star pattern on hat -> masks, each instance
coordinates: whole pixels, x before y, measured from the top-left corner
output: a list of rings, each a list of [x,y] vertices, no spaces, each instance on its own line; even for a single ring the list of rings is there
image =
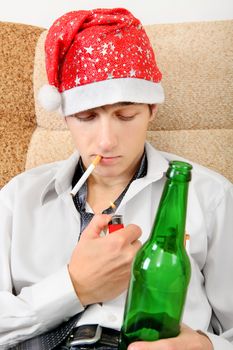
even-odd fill
[[[57,69],[59,75],[53,85],[57,86],[60,92],[68,90],[79,86],[111,79],[128,78],[143,79],[148,81],[159,82],[161,79],[161,74],[156,64],[153,50],[143,27],[140,22],[127,11],[115,11],[98,9],[91,11],[73,11],[59,18],[52,28],[46,41],[48,61],[54,58],[54,62],[62,62]],[[47,71],[48,76],[55,77],[54,70],[56,69],[48,64]],[[60,42],[59,51],[54,43],[59,39]],[[65,58],[57,59],[57,53]],[[83,19],[86,15],[86,21]]]
[[[75,80],[75,84],[78,85],[80,84],[80,79],[82,79],[77,76],[79,75],[77,75]]]
[[[120,31],[116,31],[118,32],[114,35],[117,37],[121,39],[122,39],[123,36],[121,32]]]
[[[84,47],[84,48],[86,51],[86,53],[91,54],[92,54],[93,49],[94,51],[93,47],[89,46],[91,47]]]
[[[105,48],[104,47],[101,51],[101,53],[103,56],[107,54],[107,49]]]
[[[136,75],[136,73],[134,69],[131,69],[130,72],[130,77],[132,77]]]

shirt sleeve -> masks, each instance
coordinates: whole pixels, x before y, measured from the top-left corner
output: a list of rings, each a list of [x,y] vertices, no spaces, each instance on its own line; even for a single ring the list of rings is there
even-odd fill
[[[10,258],[12,253],[12,227],[13,223],[11,210],[7,206],[4,200],[0,198],[0,211],[1,215],[0,230],[0,267],[1,271],[0,276],[0,348],[6,348],[11,345],[45,332],[50,329],[67,320],[74,315],[84,310],[74,290],[69,274],[67,266],[63,266],[60,270],[53,274],[30,286],[25,286],[18,295],[14,295],[11,273]]]
[[[232,295],[233,287],[233,276],[232,272],[233,264],[233,187],[231,183],[225,189],[224,194],[218,202],[211,207],[211,212],[207,218],[207,223],[210,227],[208,241],[208,257],[203,271],[205,278],[205,286],[208,299],[212,307],[213,313],[212,322],[211,326],[216,334],[207,333],[213,344],[215,350],[233,350],[233,299]]]

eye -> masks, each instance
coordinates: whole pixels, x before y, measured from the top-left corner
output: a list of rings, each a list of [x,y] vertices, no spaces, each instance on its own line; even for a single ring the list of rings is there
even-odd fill
[[[122,120],[125,121],[129,121],[133,119],[135,119],[133,118],[137,115],[135,114],[131,115],[127,115],[122,113],[123,114],[118,114],[117,117]]]
[[[82,122],[86,122],[91,121],[96,117],[96,114],[94,113],[90,113],[92,114],[82,114],[84,115],[80,114],[75,116],[76,119]]]

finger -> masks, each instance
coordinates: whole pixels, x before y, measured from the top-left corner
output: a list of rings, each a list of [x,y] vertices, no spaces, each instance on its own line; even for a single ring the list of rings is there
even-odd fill
[[[120,236],[125,240],[126,244],[132,244],[133,242],[138,240],[142,233],[142,231],[140,227],[134,224],[131,224],[129,225],[123,229],[121,229],[112,233],[111,232],[111,236],[116,235]]]
[[[102,230],[106,227],[108,223],[111,219],[111,215],[105,214],[96,214],[92,219],[88,225],[83,232],[81,236],[82,239],[86,237],[93,238],[99,237],[100,234]]]
[[[136,240],[136,241],[132,243],[132,246],[135,252],[136,252],[141,248],[142,244],[139,240]]]
[[[147,342],[142,341],[138,342],[135,342],[129,345],[127,350],[161,350],[164,349],[160,347],[157,343],[158,342]]]
[[[187,349],[186,344],[183,345],[179,343],[177,343],[176,338],[168,338],[166,339],[162,339],[155,341],[139,341],[132,343],[129,345],[127,350],[170,350],[168,349],[177,350],[183,350]]]

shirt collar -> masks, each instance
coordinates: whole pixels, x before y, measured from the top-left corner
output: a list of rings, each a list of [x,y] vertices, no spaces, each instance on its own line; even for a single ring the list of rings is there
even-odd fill
[[[157,150],[148,142],[147,143],[146,141],[145,146],[148,162],[148,166],[146,178],[150,181],[155,181],[164,176],[164,174],[167,170],[169,163],[169,161]]]
[[[79,158],[79,153],[75,152],[66,160],[57,163],[57,167],[54,175],[47,183],[42,191],[41,196],[41,201],[42,205],[46,200],[50,194],[56,194],[57,196],[66,191],[70,189],[71,190],[72,185],[72,181]],[[145,147],[147,156],[148,164],[147,173],[145,177],[137,179],[137,183],[140,181],[144,183],[143,188],[147,183],[155,181],[163,177],[164,174],[168,167],[168,162],[159,151],[155,150],[147,141]],[[131,187],[135,181],[132,182],[130,187]]]
[[[114,203],[117,207],[118,206],[124,196],[132,181],[141,178],[145,176],[147,172],[147,158],[145,150],[144,151],[143,156],[142,156],[139,168],[137,170],[132,178],[129,183],[121,194]],[[77,192],[73,199],[78,211],[85,211],[86,206],[87,190],[87,183],[85,182]],[[76,185],[77,181],[78,181],[85,171],[81,159],[79,159],[79,161],[76,167],[76,168],[72,183],[72,187]],[[110,210],[113,211],[111,207],[105,210]]]
[[[148,167],[146,176],[142,178],[137,179],[131,183],[129,188],[122,201],[119,207],[119,208],[124,205],[129,201],[138,193],[146,187],[154,182],[155,182],[164,178],[164,175],[168,167],[168,162],[159,151],[158,151],[147,142],[146,142],[145,146],[147,157],[148,163]]]
[[[71,186],[72,180],[78,160],[79,160],[79,154],[78,152],[74,152],[68,159],[60,162],[57,162],[57,168],[55,165],[55,173],[53,177],[47,183],[42,191],[41,196],[41,204],[43,204],[46,200],[49,195],[53,195],[56,194],[57,196],[66,191],[70,189],[71,191]]]

